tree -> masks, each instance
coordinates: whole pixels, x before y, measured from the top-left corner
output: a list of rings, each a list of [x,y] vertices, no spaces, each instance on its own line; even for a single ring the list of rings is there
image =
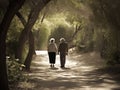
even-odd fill
[[[25,42],[27,39],[31,30],[37,19],[39,15],[39,12],[44,8],[47,3],[51,1],[52,0],[40,0],[39,2],[38,0],[38,4],[37,2],[31,11],[28,17],[28,20],[25,26],[23,31],[21,33],[19,40],[18,48],[17,55],[16,57],[21,60],[22,52]],[[28,56],[25,62],[26,70],[30,70],[30,66],[31,60],[32,60],[31,55],[28,55]],[[29,53],[33,54],[31,53],[34,51],[30,50],[33,51]],[[32,38],[31,40],[33,40]],[[30,45],[32,45],[31,43]],[[31,49],[30,47],[29,49]]]
[[[29,43],[29,51],[26,59],[24,63],[26,67],[27,70],[29,68],[30,70],[30,66],[33,54],[35,53],[35,49],[34,42],[34,37],[32,31],[31,32],[30,30],[28,39]],[[26,23],[27,23],[25,19],[21,14],[22,13],[18,12],[16,14],[19,18],[24,26],[25,28]]]
[[[91,9],[93,12],[95,18],[94,19],[94,25],[98,27],[95,29],[99,29],[100,27],[101,31],[102,35],[103,33],[103,39],[101,53],[102,56],[106,57],[107,60],[111,62],[114,62],[119,61],[120,63],[120,58],[117,59],[119,60],[114,59],[117,57],[120,57],[120,53],[119,55],[120,49],[120,39],[119,41],[120,35],[119,37],[120,32],[119,27],[120,29],[120,12],[119,14],[120,10],[120,1],[118,0],[112,1],[114,0],[91,0],[93,1],[86,0],[88,4],[89,4]],[[116,56],[115,54],[118,53],[117,55],[119,56]],[[104,29],[104,33],[103,31]]]
[[[9,90],[8,83],[8,81],[6,69],[6,41],[5,43],[6,39],[7,32],[9,28],[11,22],[14,17],[14,16],[19,9],[20,9],[23,4],[25,0],[13,0],[9,2],[9,5],[6,12],[0,25],[0,88],[3,90]]]

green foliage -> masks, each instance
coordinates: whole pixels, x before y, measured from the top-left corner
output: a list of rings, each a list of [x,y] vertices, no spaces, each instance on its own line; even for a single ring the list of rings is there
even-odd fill
[[[15,60],[9,59],[11,60],[7,60],[7,65],[8,73],[8,77],[9,83],[12,83],[10,84],[14,83],[24,80],[26,80],[25,74],[24,76],[22,71],[24,66],[24,65],[17,62],[19,61]]]
[[[92,9],[95,16],[95,21],[97,21],[97,22],[102,24],[104,27],[104,23],[105,25],[106,23],[110,25],[116,27],[114,28],[119,28],[120,20],[120,16],[119,18],[120,14],[119,11],[120,13],[120,1],[118,0],[113,1],[115,0],[91,0],[93,1],[88,1]]]
[[[104,57],[107,61],[107,64],[111,65],[109,64],[115,64],[120,63],[120,62],[119,58],[120,60],[118,53],[119,51],[117,46],[117,42],[116,37],[117,39],[116,34],[117,33],[113,30],[107,30],[109,31],[105,31],[107,32],[104,36],[102,49],[101,53],[103,58]]]
[[[48,35],[49,37],[49,31],[44,27],[40,27],[39,30],[35,30],[34,32],[35,40],[35,48],[39,50],[40,49],[45,49],[47,45]]]
[[[61,39],[62,37],[66,39],[66,41],[69,41],[70,40],[74,30],[71,29],[73,28],[69,28],[61,25],[59,26],[52,31],[50,37],[48,38],[52,38],[52,37],[56,39],[56,43],[59,44],[60,37]]]
[[[119,12],[120,10],[120,1],[118,0],[113,1],[115,0],[86,0],[87,5],[90,5],[91,9],[93,12],[94,17],[93,21],[94,19],[94,25],[96,26],[96,30],[97,34],[96,32],[94,38],[95,43],[95,47],[100,48],[101,56],[105,58],[108,65],[109,64],[115,64],[119,63],[119,59],[120,59],[118,54],[115,53],[120,51],[119,46],[120,48],[120,43],[119,38],[120,38],[119,34],[120,34],[119,30],[120,26],[120,16],[119,18],[120,14]],[[101,31],[105,30],[104,31],[104,32]],[[102,29],[100,30],[97,29]]]
[[[11,56],[9,57],[14,57],[17,49],[18,43],[20,32],[21,32],[23,28],[22,29],[22,25],[19,21],[17,17],[15,17],[12,21],[12,22],[9,29],[10,29],[7,34],[7,41],[6,39],[7,47],[7,55]]]
[[[7,34],[7,41],[6,39],[7,47],[7,55],[8,55],[13,58],[15,58],[15,55],[17,51],[18,43],[20,34],[23,29],[23,26],[17,17],[15,15],[14,19],[13,19],[9,29],[10,29]],[[24,48],[22,55],[22,60],[24,60],[26,57],[28,50],[28,42],[26,42]],[[25,61],[21,61],[23,62]]]
[[[118,51],[110,51],[112,52],[108,52],[106,56],[107,56],[106,59],[107,60],[106,63],[107,65],[111,65],[120,64],[120,52]]]
[[[82,29],[77,37],[77,41],[76,42],[78,50],[84,52],[92,51],[94,48],[94,30],[92,26],[88,25],[86,25],[84,29],[83,27],[83,31]]]

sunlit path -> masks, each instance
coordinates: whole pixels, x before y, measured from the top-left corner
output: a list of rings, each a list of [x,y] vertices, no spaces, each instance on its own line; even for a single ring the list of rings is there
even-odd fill
[[[46,60],[42,60],[42,62],[43,64],[48,66],[49,68],[49,62],[48,57],[47,53],[48,55],[47,51],[36,51],[36,54],[39,56],[43,56],[40,58],[44,57],[42,58]],[[74,62],[73,60],[70,60],[71,58],[67,56],[66,65],[67,68],[75,66],[77,63],[78,62]],[[55,63],[56,67],[58,67],[59,69],[60,63],[60,59],[58,58],[60,58],[58,54],[56,57],[56,65]]]
[[[110,75],[106,73],[102,73],[101,71],[97,71],[100,66],[102,62],[98,54],[94,53],[96,52],[84,54],[79,55],[75,54],[71,54],[67,56],[66,69],[62,69],[60,68],[59,55],[57,55],[56,61],[55,68],[50,69],[48,58],[47,51],[36,51],[37,56],[35,58],[32,63],[31,72],[32,73],[29,73],[30,80],[26,83],[28,84],[22,83],[20,84],[20,88],[24,87],[28,88],[24,90],[119,90],[119,83],[113,80],[113,79]]]

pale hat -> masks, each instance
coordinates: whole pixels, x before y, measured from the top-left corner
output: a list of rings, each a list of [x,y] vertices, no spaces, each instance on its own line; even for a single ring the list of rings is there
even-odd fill
[[[56,39],[52,38],[51,37],[50,42],[55,42],[55,40]]]
[[[60,38],[60,42],[65,42],[65,38]]]

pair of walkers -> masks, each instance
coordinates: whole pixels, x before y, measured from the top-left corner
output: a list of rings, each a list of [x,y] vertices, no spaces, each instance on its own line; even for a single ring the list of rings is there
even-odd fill
[[[60,39],[60,43],[58,47],[57,46],[55,42],[55,40],[56,39],[52,38],[51,37],[50,42],[48,45],[48,50],[47,48],[48,52],[49,58],[50,67],[54,67],[54,66],[56,59],[56,54],[58,53],[60,56],[60,66],[61,68],[65,68],[66,56],[68,53],[68,45],[65,40],[66,39],[62,38]]]

